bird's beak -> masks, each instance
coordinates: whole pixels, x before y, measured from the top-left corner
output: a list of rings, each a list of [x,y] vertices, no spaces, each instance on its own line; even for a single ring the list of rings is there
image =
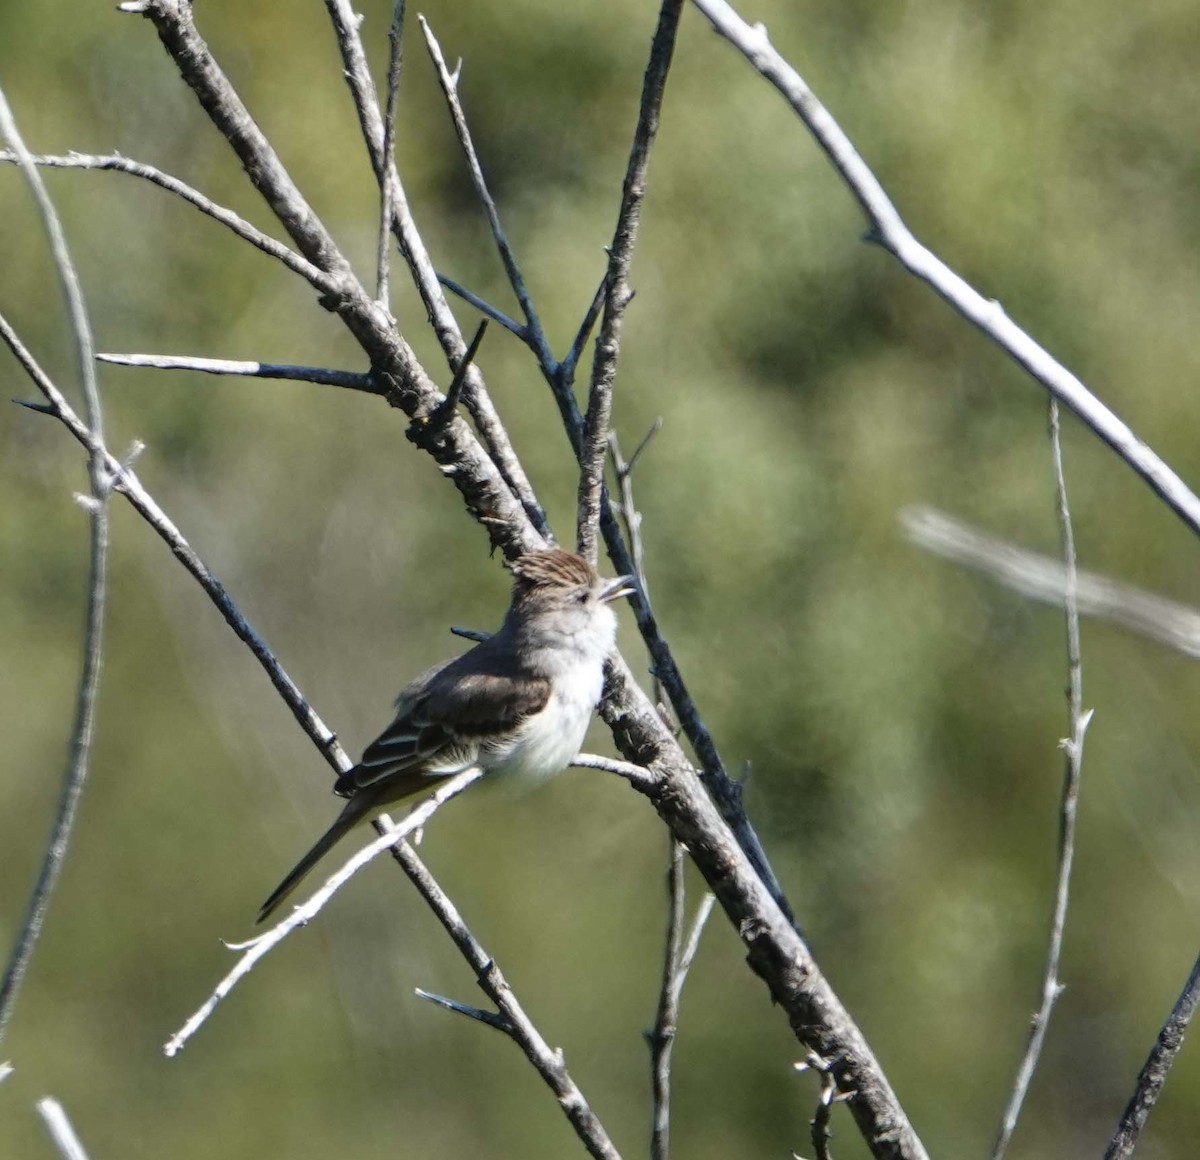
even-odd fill
[[[636,576],[628,575],[616,578],[606,583],[600,594],[599,599],[601,603],[607,603],[633,594],[637,589]]]

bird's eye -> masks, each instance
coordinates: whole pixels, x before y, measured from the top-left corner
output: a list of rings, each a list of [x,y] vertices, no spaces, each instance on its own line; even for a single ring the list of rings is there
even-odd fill
[[[589,594],[586,590],[577,592],[574,598],[575,602],[579,604],[583,604],[587,601]]]

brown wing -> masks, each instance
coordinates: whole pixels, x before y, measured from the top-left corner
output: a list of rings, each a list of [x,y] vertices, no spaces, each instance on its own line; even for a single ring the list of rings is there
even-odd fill
[[[397,715],[389,727],[367,747],[359,764],[340,778],[335,791],[345,796],[408,772],[436,775],[455,772],[474,762],[481,738],[516,726],[528,716],[543,709],[550,695],[550,681],[518,673],[505,653],[495,654],[484,645],[424,674],[405,689],[397,700]]]

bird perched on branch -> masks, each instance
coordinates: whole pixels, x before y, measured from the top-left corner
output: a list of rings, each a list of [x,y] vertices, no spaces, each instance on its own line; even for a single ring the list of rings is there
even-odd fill
[[[339,777],[333,791],[348,800],[340,815],[264,903],[256,921],[261,922],[274,912],[315,864],[357,823],[375,816],[400,800],[433,788],[437,781],[478,766],[488,775],[512,775],[541,780],[562,771],[578,751],[602,690],[604,661],[614,645],[617,621],[610,602],[634,592],[632,576],[604,580],[583,557],[558,549],[527,552],[510,565],[514,580],[511,603],[500,630],[466,653],[431,668],[401,690],[392,724],[367,747],[359,763]]]

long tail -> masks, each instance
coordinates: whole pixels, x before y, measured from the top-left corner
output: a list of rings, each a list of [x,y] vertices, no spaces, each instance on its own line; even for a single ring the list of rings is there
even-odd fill
[[[256,919],[256,924],[260,924],[271,915],[294,890],[313,867],[338,841],[369,813],[369,807],[362,794],[350,799],[335,821],[283,880],[262,906]]]

